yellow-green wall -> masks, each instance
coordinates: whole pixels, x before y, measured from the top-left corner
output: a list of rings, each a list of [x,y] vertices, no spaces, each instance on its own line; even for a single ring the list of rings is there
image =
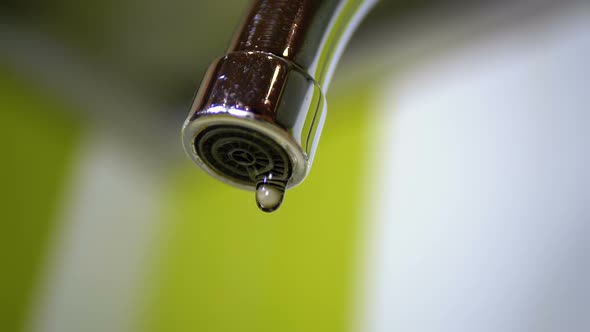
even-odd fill
[[[78,122],[65,112],[62,104],[25,80],[19,79],[12,72],[0,67],[0,138],[2,155],[0,163],[0,199],[2,210],[0,228],[0,262],[3,266],[0,270],[0,331],[21,331],[31,307],[36,283],[43,277],[41,273],[51,235],[56,226],[56,214],[67,180],[73,155],[80,131]]]
[[[362,182],[367,150],[368,94],[357,91],[351,94],[329,98],[328,116],[316,160],[309,177],[302,185],[288,192],[283,205],[275,214],[263,214],[255,207],[253,193],[233,189],[208,177],[187,161],[173,172],[165,217],[165,227],[152,276],[146,289],[149,294],[141,331],[202,331],[213,332],[238,331],[325,332],[348,331],[352,320],[356,255],[361,226],[359,201],[365,188]]]

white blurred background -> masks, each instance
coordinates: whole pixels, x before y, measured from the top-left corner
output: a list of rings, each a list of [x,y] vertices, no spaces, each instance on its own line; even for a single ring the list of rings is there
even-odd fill
[[[373,163],[374,200],[370,205],[375,225],[368,240],[371,252],[367,282],[368,300],[362,331],[584,331],[590,330],[590,240],[590,109],[588,102],[590,71],[586,63],[590,48],[590,5],[557,6],[517,24],[508,22],[454,47],[433,51],[387,81],[375,106],[380,112],[374,124],[380,128]],[[435,43],[455,22],[423,38],[429,43]],[[493,15],[507,14],[504,8]]]

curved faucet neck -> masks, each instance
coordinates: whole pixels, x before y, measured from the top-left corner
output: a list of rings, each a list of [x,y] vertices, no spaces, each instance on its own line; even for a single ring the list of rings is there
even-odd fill
[[[362,19],[378,0],[256,0],[252,5],[242,24],[235,35],[228,52],[264,52],[271,53],[293,63],[301,68],[306,72],[325,90],[329,84],[337,63],[347,42]]]

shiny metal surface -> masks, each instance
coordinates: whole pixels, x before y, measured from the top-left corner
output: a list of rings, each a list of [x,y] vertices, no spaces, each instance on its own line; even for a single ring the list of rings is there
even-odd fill
[[[245,129],[252,132],[253,139],[272,140],[263,146],[268,146],[270,155],[285,153],[289,158],[287,188],[295,186],[302,182],[309,172],[319,140],[326,115],[325,92],[338,59],[353,30],[375,1],[297,0],[259,0],[254,2],[250,11],[237,33],[226,55],[215,61],[210,67],[202,82],[182,131],[182,139],[185,150],[192,160],[209,174],[227,183],[242,189],[254,190],[261,178],[285,171],[281,169],[272,169],[262,155],[242,172],[249,176],[239,176],[227,170],[234,161],[230,155],[219,156],[212,160],[210,155],[197,148],[202,133],[215,126],[222,125],[226,128]],[[223,140],[227,143],[233,139],[240,140],[229,130]]]

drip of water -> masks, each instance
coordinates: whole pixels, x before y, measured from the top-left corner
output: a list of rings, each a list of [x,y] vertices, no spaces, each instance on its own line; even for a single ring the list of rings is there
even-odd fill
[[[258,182],[256,189],[256,198],[257,206],[264,212],[272,212],[276,210],[281,206],[286,188],[284,183],[268,182],[268,178],[265,177],[262,181]]]

